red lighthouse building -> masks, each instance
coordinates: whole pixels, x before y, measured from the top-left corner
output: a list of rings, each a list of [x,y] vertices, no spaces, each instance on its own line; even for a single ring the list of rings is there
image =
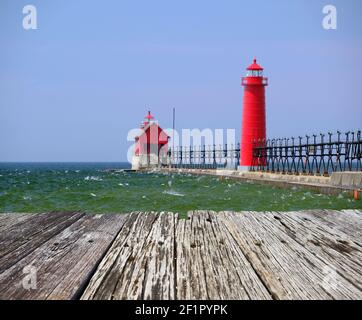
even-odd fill
[[[243,77],[241,84],[244,88],[244,90],[242,124],[240,166],[242,170],[246,170],[252,166],[254,141],[266,141],[266,122],[265,99],[265,88],[268,84],[268,79],[263,76],[263,68],[254,59],[253,63],[248,67],[246,77]]]
[[[154,118],[149,110],[145,118],[140,127],[142,131],[140,135],[135,138],[135,146],[134,155],[132,161],[132,168],[137,170],[137,169],[161,165],[167,163],[167,159],[168,143],[169,136],[165,132],[158,124],[154,119]]]

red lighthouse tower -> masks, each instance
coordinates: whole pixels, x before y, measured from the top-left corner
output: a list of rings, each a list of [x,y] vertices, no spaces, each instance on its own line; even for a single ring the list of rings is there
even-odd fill
[[[268,83],[268,79],[263,76],[263,68],[256,63],[256,58],[253,62],[247,69],[246,77],[243,77],[241,84],[244,88],[242,127],[241,148],[241,154],[240,163],[241,169],[247,169],[252,166],[254,141],[265,141],[266,137],[266,123],[265,100],[265,87]]]

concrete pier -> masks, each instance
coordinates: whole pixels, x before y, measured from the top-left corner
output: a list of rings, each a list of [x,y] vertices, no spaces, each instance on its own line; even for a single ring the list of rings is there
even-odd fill
[[[221,178],[226,178],[257,182],[261,184],[270,185],[286,188],[295,187],[303,187],[320,193],[327,194],[337,195],[341,193],[346,193],[356,199],[362,199],[362,172],[340,172],[332,173],[331,177],[304,175],[298,175],[275,173],[245,171],[216,169],[195,169],[173,168],[162,168],[161,171],[171,173],[183,173],[199,175],[206,175],[217,176]]]

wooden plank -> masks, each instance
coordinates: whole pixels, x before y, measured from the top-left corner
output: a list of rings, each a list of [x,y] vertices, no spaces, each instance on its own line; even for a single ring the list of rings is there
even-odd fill
[[[207,289],[206,276],[202,259],[203,252],[202,251],[203,242],[202,233],[203,231],[200,225],[199,217],[196,215],[190,214],[192,215],[188,215],[189,221],[190,226],[189,227],[190,233],[185,236],[190,236],[190,252],[189,250],[190,258],[188,259],[190,262],[190,271],[189,278],[191,289],[191,299],[208,299]],[[177,268],[181,267],[179,264]]]
[[[300,236],[307,233],[313,232],[317,233],[317,240],[323,239],[326,245],[328,245],[338,252],[344,255],[349,259],[354,260],[360,265],[362,264],[361,247],[362,249],[362,219],[346,222],[349,220],[342,211],[338,212],[338,220],[342,220],[341,223],[335,220],[336,214],[335,210],[324,210],[322,211],[318,211],[311,214],[311,211],[301,211],[295,214],[288,212],[275,213],[275,216],[289,219],[288,221],[297,223],[297,229],[291,233]],[[283,224],[284,220],[279,222]],[[284,227],[288,230],[288,226]],[[347,227],[346,228],[347,224],[351,226]]]
[[[35,214],[33,213],[0,213],[0,232],[2,232],[7,229],[14,225],[22,222],[30,218]]]
[[[175,224],[177,217],[173,214],[162,212],[158,214],[152,213],[148,215],[154,218],[152,225],[149,219],[144,214],[140,214],[140,218],[145,221],[140,231],[146,233],[141,246],[134,246],[130,258],[128,258],[112,294],[112,299],[139,299],[166,300],[175,298],[174,269],[174,234]],[[145,227],[147,227],[147,231],[145,232]]]
[[[52,213],[33,214],[28,217],[20,216],[19,223],[14,223],[14,219],[12,219],[7,228],[0,233],[0,272],[2,272],[19,261],[28,254],[79,219],[85,214],[81,213],[69,213],[56,212]],[[18,214],[13,214],[14,217],[18,218]]]
[[[219,221],[216,212],[200,211],[188,212],[189,220],[180,220],[177,227],[176,235],[177,245],[176,249],[177,255],[177,299],[270,299],[271,297],[267,290],[238,246],[225,227]]]
[[[139,260],[136,265],[147,265],[146,272],[143,281],[143,299],[164,300],[175,299],[175,237],[175,229],[178,216],[171,213],[161,213],[153,226],[152,231],[147,239],[146,250]],[[137,297],[130,292],[129,295],[132,299]],[[133,279],[137,279],[137,275],[133,272]],[[139,281],[130,286],[132,289],[132,286],[139,284]]]
[[[350,282],[352,286],[356,286],[358,290],[362,290],[362,279],[361,275],[362,265],[362,242],[355,243],[351,240],[350,236],[338,230],[320,222],[313,216],[306,220],[299,213],[283,212],[281,213],[273,213],[265,215],[267,219],[277,219],[280,225],[280,232],[286,232],[292,238],[315,255],[325,263],[329,265],[332,270],[341,274]],[[323,216],[329,213],[323,212]]]
[[[240,281],[236,281],[232,277],[228,282],[234,292],[235,290],[240,294],[242,291],[242,296],[237,296],[233,293],[229,296],[233,299],[237,297],[239,299],[243,298],[246,294],[248,299],[273,299],[269,291],[244,254],[242,249],[224,224],[220,221],[218,213],[213,213],[210,219],[214,222],[213,226],[215,236],[219,239],[219,243],[225,245],[220,248],[220,254],[225,256],[222,260],[230,259],[231,263],[226,266],[226,275],[235,272],[239,280]],[[224,299],[228,299],[227,295]],[[238,285],[233,285],[238,282]]]
[[[177,215],[170,213],[144,213],[136,212],[129,215],[97,215],[52,213],[46,214],[16,215],[10,214],[0,215],[0,267],[0,299],[125,299],[357,299],[361,299],[362,246],[361,241],[361,211],[355,210],[338,211],[317,210],[285,213],[281,212],[224,212],[196,211],[188,213],[188,219],[179,219]],[[25,276],[23,268],[27,266],[34,266],[37,271],[37,289],[24,290],[22,283]]]
[[[235,241],[231,238],[221,241],[215,234],[218,229],[216,222],[214,230],[209,215],[206,211],[188,215],[190,219],[177,221],[177,216],[170,214],[133,214],[133,219],[126,224],[91,280],[81,299],[175,299],[217,299],[226,298],[233,299],[242,298],[247,299],[251,298],[270,299],[270,295],[240,250],[237,257],[230,244],[236,245]],[[176,266],[173,265],[176,257]],[[153,216],[155,220],[149,220]],[[176,239],[176,247],[173,246]],[[173,255],[176,248],[176,256]]]
[[[78,296],[87,282],[101,259],[121,228],[127,216],[118,214],[96,215],[87,214],[57,234],[28,254],[14,265],[0,274],[0,285],[1,289],[0,294],[0,299],[72,299]],[[25,275],[23,271],[26,266],[34,267],[36,271],[36,280],[37,288],[28,290],[24,289],[23,282]]]
[[[276,219],[271,220],[266,218],[267,213],[251,212],[236,213],[224,212],[219,214],[221,219],[229,229],[258,274],[270,291],[275,299],[346,299],[361,298],[361,292],[351,285],[341,274],[330,272],[330,266],[321,260],[287,234],[281,231]]]
[[[154,238],[155,231],[153,231],[154,225],[160,216],[154,213],[143,213],[133,212],[130,216],[108,252],[100,264],[81,298],[82,299],[145,299],[145,282],[149,281],[148,274],[148,250],[153,247],[158,240]],[[168,228],[168,236],[172,236],[173,230]],[[160,226],[158,221],[157,226]]]
[[[275,221],[282,222],[276,224],[279,228],[275,230],[282,235],[283,231],[306,250],[316,257],[317,264],[313,261],[315,274],[320,274],[321,283],[315,282],[315,284],[320,286],[332,297],[336,299],[345,299],[360,298],[362,294],[361,288],[357,281],[360,277],[361,270],[360,263],[361,256],[359,248],[349,241],[347,236],[326,227],[313,227],[311,222],[308,231],[305,219],[302,224],[306,225],[304,229],[296,230],[297,234],[281,220],[275,219],[276,215],[265,214],[265,215],[275,226]],[[297,217],[300,212],[292,213],[288,215]],[[332,285],[326,284],[327,279]],[[329,213],[325,212],[324,215]]]
[[[313,223],[318,223],[322,228],[329,227],[332,229],[337,230],[347,235],[352,241],[359,242],[361,241],[362,232],[361,215],[361,211],[355,210],[344,210],[340,211],[334,210],[308,210],[298,212],[298,216],[303,217],[307,222],[309,218],[315,222]]]
[[[203,259],[205,264],[205,270],[210,270],[206,278],[208,297],[210,299],[271,299],[271,296],[261,280],[258,276],[227,228],[220,221],[216,212],[206,212],[200,215],[201,228],[204,230],[204,255],[209,259]],[[200,211],[193,213],[199,215]],[[206,265],[212,266],[208,269]],[[213,277],[215,281],[210,281]],[[215,284],[217,286],[210,287]]]
[[[176,295],[177,299],[185,299],[189,300],[193,297],[195,293],[192,293],[191,282],[191,277],[194,275],[191,271],[192,264],[190,250],[191,250],[190,243],[191,225],[190,221],[190,217],[187,219],[182,219],[178,220],[176,227],[175,233],[176,245],[176,286]]]

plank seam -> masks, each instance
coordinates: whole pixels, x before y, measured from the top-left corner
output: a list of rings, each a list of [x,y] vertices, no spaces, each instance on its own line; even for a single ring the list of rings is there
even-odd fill
[[[122,224],[119,230],[115,233],[114,237],[107,247],[104,251],[103,255],[101,255],[87,275],[82,283],[81,283],[71,299],[72,300],[80,300],[81,297],[85,291],[98,268],[100,264],[107,254],[123,228],[125,224],[127,216],[129,215],[125,215],[124,220],[123,218]]]
[[[238,243],[237,239],[234,236],[232,232],[228,233],[231,235],[235,242],[237,244],[244,255],[244,256],[249,263],[251,267],[254,271],[256,275],[265,288],[268,292],[274,301],[275,300],[279,300],[279,298],[267,284],[254,266],[248,255]],[[243,212],[239,212],[239,214],[241,213]],[[226,228],[227,230],[227,226],[225,226]],[[234,214],[236,213],[234,212],[233,212]]]
[[[89,281],[88,285],[85,288],[81,297],[82,297],[89,285],[94,275],[97,273],[99,265],[101,264],[108,254],[117,240],[120,235],[122,229],[120,229],[110,247],[106,252],[105,256],[104,256],[93,275]],[[127,233],[126,234],[125,239],[127,238],[132,231],[132,227],[134,223],[138,220],[139,216],[139,212],[132,212],[126,216],[129,218],[135,215],[136,215],[135,221],[133,221],[131,225],[130,225]],[[114,265],[117,263],[117,257],[112,263],[112,264],[106,271],[102,279],[101,283],[103,282],[105,278],[107,278],[110,274]],[[94,299],[97,295],[101,287],[102,286],[98,285],[95,290],[90,296],[92,298],[87,298],[87,300]],[[127,221],[125,221],[125,222],[122,227],[123,229],[126,224],[127,226]],[[112,291],[112,295],[117,285],[117,283],[116,283],[113,290]],[[122,272],[124,271],[125,265],[124,266]]]
[[[176,216],[173,216],[174,222],[174,229],[173,231],[174,235],[173,244],[174,248],[173,253],[173,257],[174,275],[174,289],[173,287],[174,293],[174,299],[177,300],[178,300],[177,291],[178,286],[177,277],[177,247],[176,234],[177,226],[179,219],[178,215],[174,215]]]

